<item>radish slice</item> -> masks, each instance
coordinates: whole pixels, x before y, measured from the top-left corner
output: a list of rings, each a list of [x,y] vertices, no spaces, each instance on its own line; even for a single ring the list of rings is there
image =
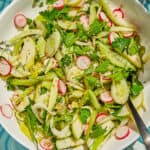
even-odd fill
[[[100,12],[99,15],[99,21],[104,21],[108,23],[108,27],[109,25],[111,28],[112,24],[112,23],[109,19],[104,12]]]
[[[105,118],[108,116],[105,112],[104,112],[97,114],[96,119],[96,123],[100,122]]]
[[[112,79],[104,75],[102,76],[102,80],[107,81],[111,81]]]
[[[12,108],[10,104],[5,104],[1,106],[1,112],[3,116],[9,119],[12,118],[13,114],[13,112]]]
[[[42,148],[45,150],[53,150],[53,146],[52,142],[48,139],[42,139],[40,142],[41,149]]]
[[[89,125],[88,124],[84,124],[83,128],[83,132],[85,136],[86,135]]]
[[[64,7],[64,0],[57,0],[53,5],[53,7],[59,10],[63,9]]]
[[[12,67],[12,66],[8,60],[3,57],[0,57],[0,75],[5,76],[9,75],[11,73]]]
[[[112,73],[111,72],[107,72],[103,74],[101,74],[101,81],[104,82],[106,81],[107,82],[112,80],[112,78],[110,77]]]
[[[89,17],[87,15],[83,15],[80,17],[80,21],[84,28],[88,28],[89,26]]]
[[[115,17],[122,19],[125,17],[124,11],[120,8],[117,8],[113,10],[113,15],[114,13]]]
[[[123,127],[119,127],[116,132],[115,135],[116,139],[121,140],[122,140],[128,137],[130,133],[130,130],[128,126],[121,126]]]
[[[111,46],[113,42],[114,41],[116,41],[114,40],[120,36],[115,32],[110,32],[108,36],[108,40]]]
[[[90,57],[84,56],[79,56],[77,59],[76,63],[79,69],[85,70],[88,69],[91,63],[90,59],[88,58]]]
[[[126,32],[122,34],[124,35],[122,36],[126,37],[130,37],[134,35],[134,32]]]
[[[109,103],[113,102],[113,98],[112,97],[110,91],[105,91],[107,92],[102,93],[100,96],[101,101],[105,103]]]
[[[25,16],[21,13],[17,13],[14,18],[14,23],[17,28],[22,28],[26,26],[27,22],[27,20]]]
[[[93,74],[93,78],[94,77],[99,79],[100,75],[98,73],[94,72]]]
[[[58,80],[58,90],[61,95],[65,95],[65,94],[67,90],[66,84],[61,80]]]

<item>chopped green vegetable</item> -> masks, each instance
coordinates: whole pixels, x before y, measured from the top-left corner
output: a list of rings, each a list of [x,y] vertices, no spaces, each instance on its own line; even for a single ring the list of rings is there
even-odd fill
[[[117,51],[121,53],[122,52],[128,49],[130,43],[130,39],[128,38],[116,38],[115,41],[112,42],[112,47]]]
[[[90,35],[95,35],[103,31],[104,27],[105,27],[105,23],[103,22],[99,22],[99,20],[97,19],[90,25],[89,34]]]
[[[134,96],[138,96],[143,89],[144,88],[142,84],[139,80],[135,79],[133,79],[131,86],[131,94]]]
[[[78,24],[77,27],[78,27],[77,31],[77,35],[79,39],[79,40],[84,41],[88,39],[88,35],[87,32],[86,32],[81,24]]]
[[[65,55],[61,60],[61,65],[65,67],[65,66],[69,66],[71,63],[71,57],[67,55]]]
[[[65,35],[65,39],[64,40],[65,44],[67,47],[71,47],[75,42],[76,41],[76,37],[75,33],[71,32],[72,33],[66,33]]]
[[[92,128],[92,133],[90,135],[91,138],[96,138],[105,134],[106,130],[104,129],[99,125],[94,125]]]
[[[41,90],[41,95],[45,94],[47,91],[48,90],[44,87],[42,87]]]
[[[49,22],[48,21],[45,25],[45,27],[47,31],[47,33],[48,35],[52,33],[53,29],[53,24]]]
[[[109,60],[106,60],[101,63],[100,64],[98,67],[97,66],[95,71],[98,73],[104,73],[108,71],[109,69],[110,64],[111,65]]]
[[[64,18],[66,16],[70,9],[68,7],[64,7],[64,8],[60,10],[56,9],[53,9],[50,11],[51,10],[47,10],[40,12],[40,15],[44,17],[44,19],[49,20],[47,21],[52,21],[57,19]]]
[[[120,68],[115,68],[111,76],[112,78],[113,79],[117,81],[119,81],[123,80],[123,79],[128,77],[129,74],[130,73]]]
[[[89,82],[88,83],[91,87],[95,87],[96,83],[97,83],[97,79],[96,78],[92,76],[89,76],[85,79]]]
[[[89,55],[91,59],[91,60],[96,61],[98,61],[100,58],[98,54],[98,53],[95,52]]]
[[[129,55],[133,55],[137,54],[137,53],[139,49],[139,47],[134,39],[132,38],[129,45],[128,49],[128,53]]]
[[[91,116],[91,114],[90,110],[86,108],[82,108],[79,112],[79,115],[81,120],[83,124],[87,123],[87,119]]]
[[[91,65],[88,69],[86,69],[84,73],[86,74],[84,75],[88,75],[93,73],[94,71],[94,66]]]

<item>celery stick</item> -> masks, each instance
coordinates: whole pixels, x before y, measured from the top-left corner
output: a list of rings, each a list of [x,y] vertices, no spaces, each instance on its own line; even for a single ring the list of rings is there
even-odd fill
[[[13,85],[24,86],[31,86],[36,84],[45,80],[52,80],[54,76],[53,72],[52,74],[42,76],[38,76],[35,80],[35,78],[23,79],[12,79],[8,82]]]
[[[88,92],[90,99],[90,100],[92,104],[96,109],[100,109],[101,107],[101,106],[96,97],[93,91],[89,90]]]
[[[114,23],[117,25],[121,26],[130,27],[134,29],[136,27],[134,26],[128,22],[126,21],[122,21],[122,20],[117,18],[113,13],[109,7],[105,0],[100,0],[100,3],[104,11],[113,22]]]
[[[94,109],[90,118],[89,125],[86,133],[85,140],[87,141],[89,137],[90,133],[91,130],[93,125],[94,125],[96,116],[97,114],[95,110]]]
[[[55,105],[58,93],[58,85],[57,87],[58,83],[58,79],[56,76],[53,80],[51,88],[49,102],[48,106],[48,110],[51,112],[53,109],[53,108]]]
[[[108,59],[109,59],[111,63],[119,67],[121,67],[125,69],[126,70],[128,69],[135,70],[134,64],[133,66],[127,59],[126,59],[122,56],[112,51],[106,46],[102,43],[100,42],[98,42],[98,46],[100,50],[102,55]]]
[[[40,30],[36,29],[27,29],[29,30],[25,30],[21,32],[12,38],[8,41],[8,44],[14,44],[18,42],[18,40],[19,40],[25,37],[33,35],[41,35],[44,33]]]

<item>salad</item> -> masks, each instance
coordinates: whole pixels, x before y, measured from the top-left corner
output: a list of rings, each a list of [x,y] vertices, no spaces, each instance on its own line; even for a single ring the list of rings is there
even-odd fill
[[[116,140],[122,140],[126,138],[130,135],[130,128],[133,124],[132,116],[127,104],[129,96],[139,113],[145,110],[143,89],[143,85],[138,79],[139,72],[143,70],[144,61],[143,56],[145,52],[144,48],[140,43],[140,39],[136,31],[136,27],[129,22],[122,7],[113,8],[109,6],[109,1],[101,0],[81,0],[48,0],[46,9],[41,11],[33,20],[21,13],[17,13],[14,17],[14,25],[19,33],[9,40],[0,43],[0,78],[6,82],[8,90],[12,90],[14,93],[10,99],[20,128],[29,139],[34,142],[38,149],[51,150],[100,150],[104,144],[108,141],[111,136],[115,136]],[[6,111],[6,106],[11,111],[10,105],[6,105],[0,109],[7,118],[13,116],[11,112]]]

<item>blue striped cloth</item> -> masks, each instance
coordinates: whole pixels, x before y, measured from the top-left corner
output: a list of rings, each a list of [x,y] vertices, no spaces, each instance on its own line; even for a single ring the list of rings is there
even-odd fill
[[[13,139],[1,126],[0,124],[0,150],[28,150],[25,148]],[[142,143],[142,138],[140,137],[139,139],[126,149],[127,150],[146,150],[143,144]],[[0,0],[0,12],[8,5],[10,4],[12,0]],[[150,10],[150,0],[140,0],[140,1],[145,7],[149,12]],[[150,131],[150,128],[149,129]]]

